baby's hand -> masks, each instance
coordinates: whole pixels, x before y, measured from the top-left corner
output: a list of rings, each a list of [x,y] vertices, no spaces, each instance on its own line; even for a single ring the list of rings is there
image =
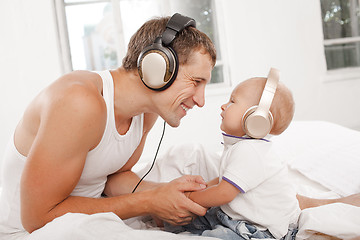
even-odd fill
[[[190,192],[184,192],[185,196],[190,199],[190,196],[192,192],[188,191]]]

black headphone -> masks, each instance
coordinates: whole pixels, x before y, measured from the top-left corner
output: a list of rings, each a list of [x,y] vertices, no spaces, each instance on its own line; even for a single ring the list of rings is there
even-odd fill
[[[176,78],[179,64],[177,54],[170,46],[170,45],[177,35],[179,33],[185,28],[191,26],[196,28],[196,23],[194,19],[182,15],[176,12],[169,20],[164,31],[161,36],[157,37],[153,43],[143,49],[138,58],[137,65],[139,75],[143,83],[150,89],[160,91],[167,89],[173,82]]]

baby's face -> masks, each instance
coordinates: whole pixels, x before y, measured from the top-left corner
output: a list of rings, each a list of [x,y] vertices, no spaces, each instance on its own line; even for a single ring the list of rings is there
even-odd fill
[[[229,101],[221,106],[222,111],[221,113],[222,121],[220,127],[221,130],[228,134],[237,136],[241,136],[245,135],[243,128],[242,118],[247,109],[252,106],[256,105],[255,100],[256,90],[254,93],[252,86],[251,88],[247,82],[247,84],[241,83],[234,89],[230,97]]]

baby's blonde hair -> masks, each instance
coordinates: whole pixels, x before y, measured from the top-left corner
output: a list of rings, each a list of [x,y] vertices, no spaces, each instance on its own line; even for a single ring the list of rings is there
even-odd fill
[[[279,82],[275,94],[270,110],[273,116],[274,120],[272,129],[270,132],[271,134],[278,135],[282,133],[290,124],[293,118],[295,110],[295,105],[293,97],[291,91],[281,82]]]

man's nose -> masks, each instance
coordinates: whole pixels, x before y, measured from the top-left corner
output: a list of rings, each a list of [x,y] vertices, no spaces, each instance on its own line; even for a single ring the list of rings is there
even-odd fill
[[[197,89],[197,90],[194,96],[193,95],[193,100],[198,107],[203,107],[205,104],[205,85],[204,87]]]

